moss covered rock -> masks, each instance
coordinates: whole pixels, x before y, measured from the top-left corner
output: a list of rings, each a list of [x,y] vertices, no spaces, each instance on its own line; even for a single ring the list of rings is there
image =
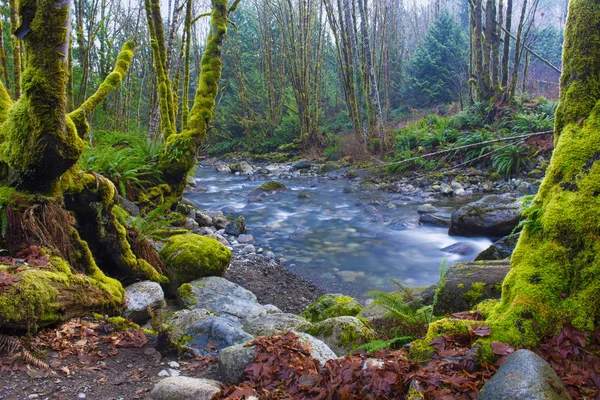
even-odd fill
[[[323,321],[329,318],[344,316],[357,316],[359,312],[363,309],[362,305],[355,299],[351,297],[338,294],[328,294],[321,297],[307,308],[301,315],[309,321],[314,323]]]
[[[65,321],[71,318],[94,312],[108,313],[119,310],[122,306],[125,292],[119,281],[108,277],[95,267],[86,275],[73,272],[67,262],[57,257],[51,257],[51,263],[46,267],[28,267],[24,264],[18,268],[11,265],[0,265],[0,276],[5,284],[0,287],[0,327],[32,330]]]
[[[521,203],[511,194],[505,195],[489,195],[475,202],[465,205],[453,213],[451,219],[451,224],[449,230],[449,235],[472,236],[487,236],[498,237],[509,235],[518,225],[521,215]]]
[[[199,278],[210,276],[222,276],[229,266],[232,254],[230,250],[214,239],[190,233],[191,234],[176,235],[171,237],[166,245],[160,252],[160,256],[164,262],[173,284],[178,285],[189,282]]]
[[[354,348],[375,339],[375,332],[363,324],[358,318],[349,316],[342,316],[327,319],[317,324],[307,326],[305,332],[321,340],[339,357],[349,354]]]
[[[284,191],[288,188],[284,184],[275,180],[271,180],[273,181],[268,181],[262,184],[256,189],[252,191],[249,195],[249,197],[261,197],[276,193],[282,191]]]

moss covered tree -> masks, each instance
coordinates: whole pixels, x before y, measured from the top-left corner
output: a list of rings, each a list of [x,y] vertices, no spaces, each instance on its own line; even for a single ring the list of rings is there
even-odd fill
[[[555,331],[568,324],[591,332],[600,322],[600,202],[600,78],[600,0],[571,0],[565,34],[560,96],[555,125],[555,150],[545,178],[535,199],[526,213],[528,218],[511,261],[512,269],[504,282],[501,302],[489,312],[494,341],[505,341],[515,345],[533,345],[546,333]]]
[[[0,262],[0,274],[6,283],[0,290],[0,327],[30,328],[54,323],[87,311],[105,311],[117,309],[122,305],[124,291],[120,282],[114,279],[150,279],[164,283],[168,280],[145,261],[136,257],[127,241],[125,228],[118,223],[113,213],[118,200],[114,185],[107,179],[97,174],[81,171],[76,164],[84,148],[84,139],[89,129],[86,117],[120,84],[133,58],[134,42],[126,42],[117,60],[116,66],[94,94],[76,110],[68,115],[66,95],[68,75],[68,57],[70,37],[70,2],[66,0],[21,0],[18,11],[21,24],[14,33],[24,46],[26,66],[21,78],[21,96],[14,104],[5,87],[0,84],[0,208],[2,215],[2,234],[0,246],[13,256],[23,252],[31,252],[31,245],[41,246],[33,252],[44,259],[41,265]]]

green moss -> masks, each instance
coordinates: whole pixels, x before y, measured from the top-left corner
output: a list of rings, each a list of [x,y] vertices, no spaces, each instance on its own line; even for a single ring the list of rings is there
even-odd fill
[[[183,283],[179,288],[177,292],[179,298],[185,300],[185,303],[192,305],[196,304],[196,301],[193,292],[191,284],[187,283]]]
[[[486,282],[473,282],[471,285],[470,290],[463,294],[463,298],[472,306],[476,304],[480,300],[482,296],[486,286]]]
[[[281,190],[285,190],[286,186],[282,183],[278,181],[269,181],[264,183],[257,188],[265,191],[269,192]]]
[[[460,283],[456,286],[460,289],[463,289],[465,287],[464,283]]]
[[[322,321],[329,318],[343,316],[357,316],[363,307],[354,298],[337,294],[328,294],[321,297],[307,308],[301,315],[309,321],[314,323]]]
[[[412,359],[422,362],[427,361],[431,358],[434,353],[434,348],[429,344],[436,338],[446,335],[452,336],[461,334],[464,335],[468,334],[468,327],[482,323],[480,321],[460,320],[449,318],[445,318],[431,323],[429,326],[427,334],[425,338],[414,341],[411,345],[409,354]]]
[[[230,250],[214,239],[194,234],[173,235],[160,253],[167,269],[172,276],[175,284],[181,284],[189,282],[202,277],[213,276],[222,276],[229,266],[232,254]]]
[[[57,257],[51,257],[51,264],[47,269],[31,268],[21,271],[4,265],[3,270],[16,277],[16,282],[0,291],[0,324],[5,327],[16,327],[34,330],[40,327],[60,322],[73,317],[97,310],[117,310],[121,307],[124,296],[124,290],[119,282],[106,276],[98,270],[92,277],[74,273],[65,261]]]
[[[130,218],[131,217],[129,213],[121,207],[117,205],[114,205],[112,209],[112,213],[120,224],[125,225],[127,225],[129,217]]]
[[[113,325],[112,330],[115,332],[133,330],[137,330],[140,328],[139,325],[129,320],[119,316],[115,316],[107,318],[106,322]]]

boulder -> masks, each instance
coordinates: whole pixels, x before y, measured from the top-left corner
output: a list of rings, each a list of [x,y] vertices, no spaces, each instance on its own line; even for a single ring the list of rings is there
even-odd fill
[[[504,195],[490,195],[483,198],[478,201],[468,204],[460,208],[452,214],[451,223],[449,230],[449,235],[472,236],[484,236],[499,237],[509,235],[517,226],[520,219],[521,203],[517,202],[515,196],[510,194]]]
[[[225,229],[230,222],[230,220],[226,217],[222,215],[219,215],[212,217],[212,222],[214,226],[218,229]]]
[[[170,377],[162,380],[157,383],[151,393],[152,400],[186,400],[190,399],[201,400],[212,400],[221,390],[221,383],[217,381],[209,379],[192,378],[188,377],[179,376],[177,377]]]
[[[119,195],[120,204],[122,208],[128,212],[131,216],[135,217],[139,215],[140,211],[139,207],[135,204],[124,197]]]
[[[305,326],[303,330],[318,339],[323,341],[339,358],[352,352],[353,349],[375,338],[375,332],[368,328],[357,317],[344,316],[330,318],[312,326]]]
[[[475,261],[492,260],[500,260],[509,258],[512,254],[516,246],[520,233],[521,232],[511,235],[505,236],[491,245],[491,246],[479,253],[475,259]]]
[[[256,349],[247,343],[229,347],[221,350],[218,357],[219,370],[220,374],[224,381],[235,384],[239,381],[243,374],[246,365],[253,361],[256,355]],[[322,367],[329,359],[337,359],[335,353],[323,342],[305,333],[298,333],[299,338],[302,343],[309,345],[311,351],[311,355]]]
[[[148,307],[154,310],[162,308],[166,306],[164,293],[161,287],[158,283],[150,281],[144,281],[135,283],[125,288],[126,307],[123,313],[123,316],[137,323],[143,323],[149,319]]]
[[[340,168],[338,165],[332,162],[328,162],[320,166],[319,171],[320,174],[327,174],[334,171],[339,170]]]
[[[310,168],[312,164],[310,160],[300,160],[292,165],[292,169],[297,169],[295,170],[302,169],[306,169]]]
[[[284,184],[276,180],[272,180],[264,183],[254,190],[248,194],[250,198],[257,198],[270,195],[279,192],[284,191],[288,188]]]
[[[293,314],[283,313],[275,313],[261,316],[248,321],[243,327],[244,330],[254,336],[271,336],[277,334],[284,334],[290,331],[296,331],[302,326],[306,327],[311,326],[310,322],[303,318]]]
[[[454,191],[451,186],[445,183],[442,183],[441,182],[439,191],[440,189],[441,194],[446,195],[452,195]]]
[[[484,385],[479,394],[479,400],[525,399],[530,400],[570,400],[571,397],[556,373],[549,364],[536,354],[528,350],[518,350],[507,358],[493,377]]]
[[[363,308],[361,304],[355,299],[351,297],[338,294],[327,294],[321,297],[308,307],[305,311],[301,313],[301,316],[314,323],[323,321],[323,320],[334,317],[347,316],[356,316]]]
[[[458,262],[449,267],[437,294],[437,301],[434,305],[434,315],[442,315],[471,310],[475,305],[484,300],[489,299],[499,299],[501,295],[503,281],[510,268],[510,261],[500,261],[472,262]],[[432,288],[424,292],[423,296],[426,297],[427,293],[436,290]]]
[[[225,228],[225,233],[235,236],[239,236],[239,235],[247,233],[246,225],[245,220],[243,216],[239,216],[234,220],[229,223]]]
[[[241,161],[240,163],[237,163],[229,165],[230,170],[235,173],[237,172],[246,175],[250,175],[254,172],[253,171],[252,167],[245,161]]]
[[[441,251],[452,254],[463,255],[467,255],[472,253],[476,251],[474,248],[468,244],[463,242],[460,242],[456,243],[441,249]]]
[[[175,287],[199,278],[210,276],[222,276],[229,266],[232,254],[230,250],[215,239],[190,233],[172,236],[164,247],[160,252],[161,258],[164,262],[173,286]]]
[[[215,165],[215,169],[219,172],[222,173],[228,173],[232,172],[230,168],[227,164],[223,163],[219,163]]]
[[[438,226],[442,226],[449,227],[451,223],[451,216],[444,214],[421,214],[419,217],[419,222],[426,224]]]
[[[218,316],[244,322],[260,316],[267,314],[267,310],[257,302],[256,296],[251,292],[234,283],[223,278],[215,277],[206,277],[181,286],[178,291],[178,298],[181,304],[189,309],[205,309]]]
[[[195,220],[201,228],[202,227],[209,227],[213,226],[213,220],[211,217],[204,213],[199,211],[196,211],[195,216]]]
[[[391,225],[391,229],[395,231],[400,231],[418,228],[420,225],[420,223],[418,219],[404,219],[404,220],[393,222]]]
[[[423,204],[418,207],[417,212],[420,214],[433,214],[438,212],[439,210],[434,206],[430,204]]]

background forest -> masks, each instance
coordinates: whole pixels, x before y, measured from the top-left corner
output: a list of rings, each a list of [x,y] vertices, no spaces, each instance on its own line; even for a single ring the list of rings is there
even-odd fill
[[[276,0],[252,0],[243,2],[231,18],[233,27],[226,39],[223,58],[224,65],[216,111],[206,145],[210,153],[244,151],[259,154],[273,151],[297,139],[331,158],[341,157],[365,148],[378,153],[384,143],[388,151],[397,144],[389,140],[406,121],[413,121],[431,112],[441,115],[453,114],[477,102],[492,98],[491,86],[499,87],[504,96],[557,97],[561,50],[567,5],[565,0],[505,0],[497,5],[492,1],[436,1]],[[92,132],[116,131],[147,136],[154,142],[161,141],[159,107],[143,1],[75,0],[72,22],[72,74],[68,85],[69,109],[75,109],[108,75],[125,40],[136,40],[138,47],[132,65],[120,88],[91,117]],[[197,83],[188,76],[197,76],[208,27],[206,11],[210,4],[172,0],[162,6],[166,40],[168,74],[180,99],[177,126],[181,125],[184,98],[190,101]],[[10,33],[17,26],[15,1],[2,6],[1,77],[14,98],[18,98],[20,72],[23,66]],[[477,29],[483,39],[483,55],[472,52]],[[498,83],[480,82],[482,68],[496,70],[489,77]],[[188,33],[186,29],[186,18],[192,19]]]

